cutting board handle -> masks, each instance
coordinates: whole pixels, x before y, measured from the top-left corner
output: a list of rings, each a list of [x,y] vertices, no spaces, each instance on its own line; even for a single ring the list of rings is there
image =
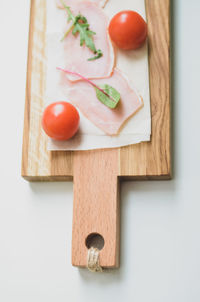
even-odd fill
[[[119,194],[118,171],[118,149],[111,149],[109,150],[100,150],[83,152],[79,151],[74,153],[74,193],[73,216],[72,247],[72,265],[83,267],[87,267],[88,263],[88,252],[90,247],[96,247],[100,250],[99,255],[99,263],[101,267],[110,268],[114,268],[119,266],[119,208]]]

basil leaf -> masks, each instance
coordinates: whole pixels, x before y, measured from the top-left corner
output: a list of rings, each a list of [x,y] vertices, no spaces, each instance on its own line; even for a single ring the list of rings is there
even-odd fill
[[[101,101],[103,104],[112,109],[116,108],[119,102],[121,97],[119,92],[114,88],[108,85],[109,84],[105,84],[103,85],[99,85],[100,90],[96,87],[95,86],[96,94],[96,95],[99,101]]]

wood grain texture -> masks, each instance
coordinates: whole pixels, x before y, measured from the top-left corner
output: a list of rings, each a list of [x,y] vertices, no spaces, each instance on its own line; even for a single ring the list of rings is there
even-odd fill
[[[56,153],[47,151],[47,138],[41,127],[41,117],[44,107],[44,96],[45,90],[46,68],[45,44],[46,26],[46,1],[42,0],[31,0],[30,22],[28,56],[27,74],[26,95],[24,125],[22,160],[22,176],[29,181],[42,181],[65,180],[72,180],[72,152],[58,152]]]
[[[119,148],[119,163],[118,176],[122,179],[170,179],[171,175],[170,132],[170,31],[169,27],[170,19],[170,0],[146,0],[146,7],[148,23],[150,88],[151,98],[152,124],[152,135],[151,142],[143,143],[131,146]],[[46,70],[45,49],[46,7],[46,1],[42,0],[31,0],[30,28],[27,75],[26,99],[24,125],[23,149],[22,164],[22,176],[29,181],[43,181],[72,180],[73,176],[73,152],[47,152],[47,140],[41,128],[41,114],[44,108],[45,74]]]
[[[119,193],[118,178],[119,149],[111,149],[109,150],[100,150],[85,152],[76,152],[74,156],[74,193],[73,216],[72,250],[72,264],[76,266],[87,266],[87,256],[88,250],[85,243],[87,236],[93,233],[98,233],[104,238],[105,244],[100,253],[100,265],[103,267],[111,268],[119,266],[119,200],[118,195]]]
[[[102,150],[75,152],[47,152],[47,139],[41,128],[41,114],[44,108],[44,101],[46,70],[45,43],[46,17],[46,0],[31,0],[30,26],[27,73],[26,100],[25,109],[22,164],[22,176],[29,181],[39,181],[74,180],[73,234],[72,239],[72,264],[78,266],[86,266],[87,250],[85,243],[86,237],[92,233],[99,233],[104,237],[105,245],[100,254],[100,265],[104,267],[117,267],[119,263],[119,188],[118,181],[122,179],[169,179],[171,175],[170,132],[170,33],[169,25],[170,21],[170,0],[146,0],[146,6],[148,23],[150,87],[151,99],[152,127],[152,135],[151,142],[143,143],[126,147],[107,150]]]
[[[170,127],[170,49],[170,0],[146,0],[146,9],[148,24],[149,59],[150,90],[151,100],[152,131],[151,142],[147,142],[122,148],[120,152],[120,171],[119,175],[127,179],[170,179],[171,177]]]

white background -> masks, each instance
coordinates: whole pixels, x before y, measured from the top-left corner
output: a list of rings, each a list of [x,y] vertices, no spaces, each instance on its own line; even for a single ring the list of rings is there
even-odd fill
[[[71,266],[71,259],[72,191],[73,187],[72,183],[41,183],[29,184],[20,177],[21,151],[25,89],[29,12],[29,1],[23,0],[0,0],[0,100],[1,104],[0,119],[1,142],[0,207],[0,302],[42,302],[61,301],[79,302],[83,301],[170,302],[200,302],[200,296],[200,143],[200,41],[199,36],[200,20],[199,16],[200,0],[176,0],[173,9],[173,73],[172,77],[173,147],[174,177],[173,181],[135,182],[123,182],[121,190],[121,268],[111,273],[93,274],[84,269],[80,270]]]

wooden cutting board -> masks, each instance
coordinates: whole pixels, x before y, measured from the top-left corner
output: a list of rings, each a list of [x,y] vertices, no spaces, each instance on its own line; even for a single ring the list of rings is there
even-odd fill
[[[115,149],[73,152],[47,151],[47,138],[41,128],[41,117],[44,107],[44,101],[46,70],[45,45],[46,13],[46,0],[32,0],[31,4],[28,58],[26,93],[22,164],[22,176],[29,181],[74,181],[74,200],[72,246],[72,264],[78,266],[86,266],[88,250],[85,243],[88,235],[99,233],[104,239],[104,246],[100,253],[100,265],[104,267],[117,267],[119,263],[119,201],[118,197],[119,189],[119,180],[145,180],[158,179],[162,180],[171,178],[170,129],[170,0],[146,0],[146,8],[148,24],[149,56],[150,90],[151,98],[152,132],[151,142],[147,142]]]

